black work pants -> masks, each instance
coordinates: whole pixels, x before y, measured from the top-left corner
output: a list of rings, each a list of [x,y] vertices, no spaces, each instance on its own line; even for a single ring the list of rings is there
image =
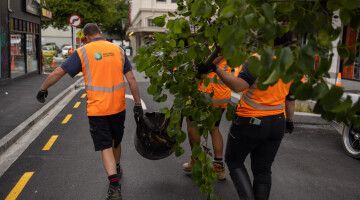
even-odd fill
[[[251,160],[251,167],[254,178],[254,182],[261,184],[271,184],[271,167],[283,137],[285,129],[285,118],[283,114],[275,115],[256,118],[261,120],[260,125],[250,124],[250,117],[241,117],[237,116],[233,121],[230,128],[228,138],[226,149],[225,158],[226,163],[231,173],[232,170],[239,168],[245,168],[244,162],[249,153],[250,154]]]

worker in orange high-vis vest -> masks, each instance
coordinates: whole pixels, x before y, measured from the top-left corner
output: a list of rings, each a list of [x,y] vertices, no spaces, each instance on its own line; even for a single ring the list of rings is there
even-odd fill
[[[73,52],[73,47],[72,47],[68,50],[68,54],[71,55]]]
[[[87,95],[87,114],[89,119],[90,131],[96,151],[101,151],[103,163],[110,182],[107,197],[107,199],[121,199],[121,188],[118,182],[122,175],[122,170],[120,165],[121,143],[124,132],[124,127],[126,107],[125,102],[125,82],[124,77],[126,78],[135,103],[133,111],[136,118],[143,114],[138,86],[132,71],[132,67],[123,50],[116,45],[106,41],[97,25],[92,23],[87,23],[83,29],[84,34],[88,44],[78,49],[59,67],[54,70],[45,81],[41,87],[37,97],[38,101],[44,103],[48,93],[47,89],[58,81],[67,73],[72,77],[81,72],[83,73]]]
[[[231,102],[231,91],[222,81],[215,73],[210,73],[206,76],[211,80],[207,87],[206,87],[202,81],[198,86],[198,91],[203,93],[208,101],[213,103],[214,106],[218,108],[223,112],[227,108],[227,104]],[[219,129],[219,125],[221,120],[221,117],[215,124],[213,128],[215,131],[210,133],[212,139],[212,143],[214,151],[214,159],[212,165],[214,172],[218,175],[218,179],[222,180],[226,178],[225,171],[225,166],[223,160],[223,139],[221,133]],[[187,127],[189,142],[192,149],[196,143],[200,143],[200,137],[196,133],[197,127],[191,127],[190,124],[192,120],[191,116],[186,119],[187,123]],[[231,67],[228,66],[226,61],[224,58],[217,66],[225,71],[231,75]],[[195,162],[195,158],[191,157],[190,162],[183,164],[183,170],[189,172]],[[209,95],[213,92],[213,98]]]
[[[258,79],[250,74],[247,63],[245,63],[238,77],[234,77],[215,65],[198,67],[199,73],[203,74],[213,70],[229,88],[236,92],[242,92],[241,99],[237,107],[236,117],[232,122],[229,132],[225,155],[225,161],[229,169],[231,178],[241,200],[268,200],[271,188],[271,168],[285,132],[292,132],[294,128],[292,120],[294,115],[295,101],[289,95],[289,90],[291,83],[284,83],[280,78],[275,85],[271,86],[266,90],[262,91],[257,88],[257,83]],[[251,183],[247,170],[244,164],[246,158],[250,153],[251,167],[254,179],[253,183]],[[288,32],[285,36],[274,41],[275,45],[289,44],[291,40],[292,34]],[[262,59],[257,55],[249,59]],[[287,120],[284,115],[284,107],[286,114]],[[222,58],[215,59],[215,63]]]

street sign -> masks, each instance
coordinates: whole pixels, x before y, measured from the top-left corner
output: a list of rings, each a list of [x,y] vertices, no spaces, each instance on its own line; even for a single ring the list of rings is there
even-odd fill
[[[81,22],[81,20],[80,16],[79,16],[75,14],[74,14],[70,16],[69,21],[69,22],[71,26],[76,27],[80,26]]]
[[[84,33],[80,30],[79,30],[76,35],[77,35],[78,38],[82,39],[84,37]]]

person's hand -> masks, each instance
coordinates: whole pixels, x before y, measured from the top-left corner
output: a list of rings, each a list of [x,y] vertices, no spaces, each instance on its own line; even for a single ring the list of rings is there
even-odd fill
[[[212,63],[210,65],[206,65],[203,63],[202,63],[197,66],[196,67],[197,72],[200,74],[207,74],[213,72],[215,72],[218,67],[218,66]]]
[[[48,96],[48,92],[49,91],[45,90],[40,89],[36,97],[39,102],[44,103],[45,102],[45,98]]]
[[[139,117],[143,115],[143,109],[141,104],[135,104],[134,109],[133,107],[134,117],[138,118],[136,117]]]
[[[291,134],[293,132],[294,128],[294,124],[292,119],[286,119],[286,129],[285,133],[287,133]]]

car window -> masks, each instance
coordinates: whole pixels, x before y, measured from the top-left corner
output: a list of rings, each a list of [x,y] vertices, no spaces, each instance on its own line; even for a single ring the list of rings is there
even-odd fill
[[[42,47],[43,50],[51,50],[51,48],[46,46]]]

